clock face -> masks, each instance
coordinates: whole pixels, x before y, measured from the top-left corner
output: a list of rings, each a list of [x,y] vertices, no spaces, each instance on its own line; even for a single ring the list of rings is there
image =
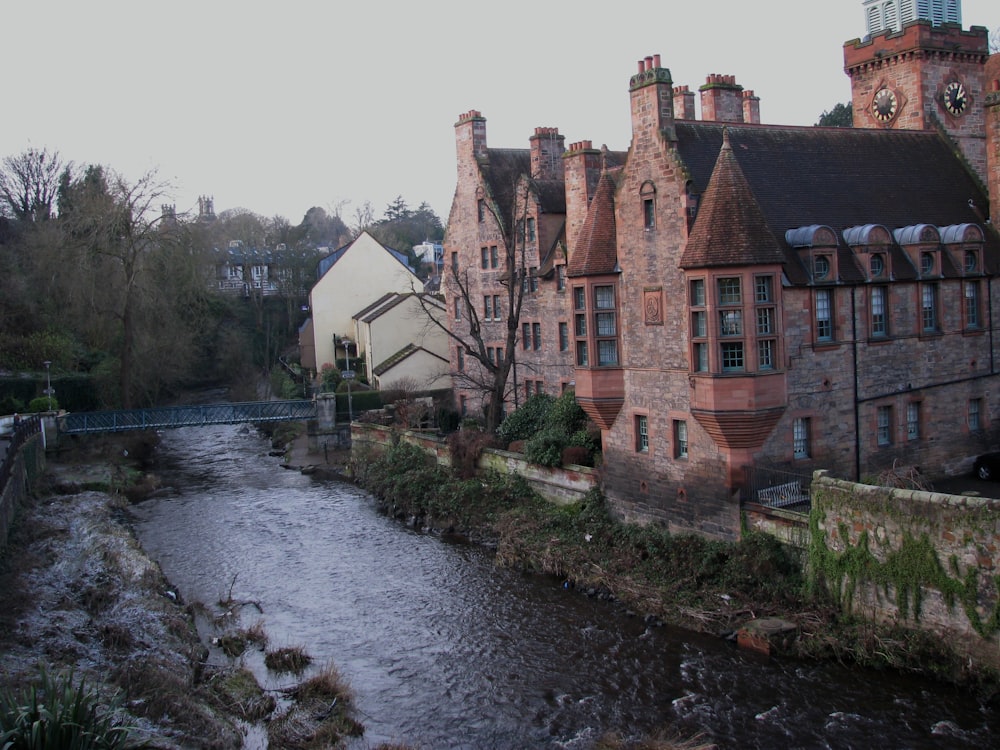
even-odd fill
[[[882,122],[887,122],[894,118],[897,112],[898,104],[898,100],[896,94],[891,90],[887,88],[883,88],[876,92],[872,102],[872,112],[876,119]]]
[[[943,103],[946,111],[955,116],[959,116],[965,111],[968,101],[967,93],[963,84],[958,81],[951,81],[945,88],[943,94]]]

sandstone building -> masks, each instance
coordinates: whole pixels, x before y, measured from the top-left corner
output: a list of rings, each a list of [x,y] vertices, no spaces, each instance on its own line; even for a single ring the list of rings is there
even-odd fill
[[[845,71],[851,80],[854,129],[761,125],[759,100],[730,76],[711,75],[700,89],[702,119],[695,119],[695,92],[674,83],[657,55],[643,59],[629,82],[633,139],[625,153],[594,148],[589,140],[566,145],[556,128],[537,128],[526,149],[488,149],[483,115],[473,110],[460,117],[456,126],[458,181],[447,232],[445,290],[453,330],[461,336],[479,324],[486,342],[500,342],[511,320],[503,304],[512,273],[504,268],[504,237],[525,238],[514,254],[528,291],[518,324],[516,379],[508,382],[508,409],[537,387],[553,394],[572,383],[578,400],[603,431],[603,491],[622,515],[719,537],[738,536],[741,501],[758,501],[760,487],[822,467],[853,480],[899,465],[919,466],[932,476],[967,470],[973,456],[997,445],[1000,423],[1000,236],[990,219],[1000,215],[1000,63],[989,55],[986,28],[962,29],[958,0],[865,0],[867,35],[844,44]],[[481,394],[458,378],[458,404],[471,414],[482,407]],[[520,216],[526,231],[503,234],[497,217]],[[470,322],[454,280],[482,307]],[[451,347],[453,376],[470,367],[459,346]],[[506,205],[496,216],[482,207]]]

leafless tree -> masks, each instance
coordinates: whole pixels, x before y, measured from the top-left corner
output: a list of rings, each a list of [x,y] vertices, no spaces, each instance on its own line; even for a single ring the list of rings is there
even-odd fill
[[[469,268],[447,269],[445,282],[461,309],[461,317],[467,324],[466,330],[456,331],[431,313],[428,303],[418,296],[421,306],[431,322],[446,333],[463,352],[466,366],[462,372],[452,372],[453,379],[467,388],[482,393],[485,406],[485,428],[487,432],[494,432],[503,418],[505,401],[509,392],[508,379],[515,357],[525,285],[528,273],[524,227],[535,192],[535,185],[526,168],[511,173],[507,182],[500,181],[499,194],[489,194],[484,202],[489,217],[494,223],[502,239],[503,265],[501,276],[507,311],[501,356],[491,353],[475,293]]]
[[[49,153],[47,149],[37,149],[31,148],[18,155],[5,157],[0,168],[0,212],[7,212],[17,220],[35,223],[49,219],[57,196],[60,174],[64,168],[57,152]]]

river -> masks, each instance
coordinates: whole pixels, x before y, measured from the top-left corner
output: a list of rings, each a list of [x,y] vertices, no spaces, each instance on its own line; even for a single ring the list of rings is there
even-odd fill
[[[1000,745],[1000,708],[982,704],[965,692],[923,679],[778,658],[767,660],[736,650],[729,641],[651,625],[616,606],[563,588],[558,580],[496,568],[488,549],[415,531],[378,513],[370,496],[350,484],[318,480],[280,467],[266,440],[244,427],[218,426],[164,432],[156,467],[167,490],[133,508],[139,540],[187,601],[211,604],[228,595],[258,602],[271,647],[302,646],[318,665],[333,663],[351,684],[366,734],[358,749],[389,741],[432,749],[586,748],[606,730],[627,736],[664,729],[685,738],[700,732],[720,748],[982,748]],[[289,686],[295,679],[270,675],[256,668],[269,690]]]

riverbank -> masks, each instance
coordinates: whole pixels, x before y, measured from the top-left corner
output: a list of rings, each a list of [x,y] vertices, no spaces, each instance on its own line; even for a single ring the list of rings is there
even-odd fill
[[[103,707],[119,695],[118,719],[130,729],[130,741],[155,750],[248,750],[267,747],[332,747],[344,737],[364,730],[350,715],[351,696],[331,666],[281,697],[265,693],[238,657],[247,648],[265,649],[267,635],[253,628],[233,630],[241,602],[187,603],[138,544],[128,519],[128,506],[158,491],[159,479],[148,470],[148,460],[155,449],[155,436],[129,433],[113,437],[75,440],[49,456],[44,477],[18,512],[0,564],[0,689],[21,696],[46,673],[93,693]]]

